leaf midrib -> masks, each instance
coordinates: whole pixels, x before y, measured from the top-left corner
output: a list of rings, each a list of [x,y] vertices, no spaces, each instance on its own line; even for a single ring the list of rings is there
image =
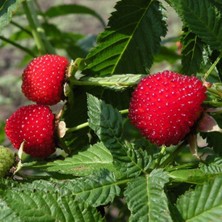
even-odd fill
[[[125,46],[122,51],[119,55],[119,57],[116,62],[111,71],[111,75],[112,73],[113,75],[114,71],[119,63],[119,62],[126,50],[126,49],[132,40],[132,38],[136,32],[139,26],[140,23],[141,25],[141,22],[147,12],[151,5],[154,1],[155,0],[151,0],[149,4],[138,22],[133,32],[132,31],[132,35],[129,38]]]

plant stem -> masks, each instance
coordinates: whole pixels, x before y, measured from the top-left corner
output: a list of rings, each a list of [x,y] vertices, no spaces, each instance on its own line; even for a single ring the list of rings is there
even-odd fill
[[[185,139],[173,152],[171,155],[160,164],[160,168],[164,168],[165,167],[174,160],[178,153],[183,149],[186,142]]]
[[[207,91],[215,95],[220,97],[221,99],[222,95],[222,92],[219,92],[218,90],[211,88],[207,88]]]
[[[86,122],[84,123],[83,123],[74,127],[70,128],[68,128],[67,133],[68,133],[72,132],[77,131],[84,128],[89,126],[89,124],[90,123]]]
[[[6,42],[18,48],[27,53],[33,57],[37,56],[32,52],[32,51],[25,47],[21,46],[22,45],[15,43],[17,42],[11,41],[11,40],[6,38],[2,36],[0,36],[0,40],[1,39]]]
[[[164,155],[166,151],[166,146],[162,145],[161,148],[161,150],[159,154],[160,154],[158,158],[156,159],[155,164],[155,168],[158,168],[160,164],[161,160]]]
[[[86,122],[84,123],[83,123],[74,127],[70,128],[67,128],[66,134],[67,133],[74,132],[89,126],[89,124],[90,123]],[[125,109],[123,110],[118,111],[123,115],[128,113],[128,109]]]
[[[127,109],[122,110],[118,111],[121,113],[119,114],[125,115],[123,114],[128,114],[129,110]]]
[[[21,4],[23,4],[24,11],[26,15],[28,21],[31,28],[32,33],[37,47],[41,55],[42,54],[51,53],[55,53],[55,51],[47,39],[45,35],[45,33],[40,24],[38,20],[36,10],[35,12],[34,6],[32,1],[25,1]]]
[[[218,63],[222,57],[222,51],[220,54],[214,62],[206,73],[205,72],[204,79],[206,80],[210,74],[215,68]]]
[[[29,35],[32,36],[32,33],[27,29],[23,27],[19,24],[13,21],[11,21],[11,24],[15,26],[25,32]]]

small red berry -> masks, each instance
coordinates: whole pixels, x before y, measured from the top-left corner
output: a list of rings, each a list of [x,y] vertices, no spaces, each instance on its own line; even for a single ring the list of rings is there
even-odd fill
[[[133,93],[132,96],[129,109],[129,117],[134,125],[140,130],[143,135],[153,143],[160,145],[164,145],[169,146],[178,144],[190,131],[192,127],[199,117],[203,109],[201,106],[206,97],[206,89],[198,78],[183,75],[170,71],[164,71],[146,77],[142,79]]]
[[[51,154],[55,151],[55,147],[54,130],[55,126],[54,123],[55,119],[54,115],[48,106],[41,105],[37,105],[33,104],[34,105],[30,105],[21,107],[8,118],[6,122],[5,130],[6,134],[13,145],[18,150],[23,141],[25,141],[24,147],[24,151],[34,157],[38,157],[45,158]]]
[[[65,57],[57,55],[43,55],[32,60],[28,65],[24,71],[22,77],[22,90],[25,95],[28,99],[33,101],[39,104],[48,105],[53,105],[59,102],[63,97],[63,86],[65,79],[66,70],[68,66],[69,62]]]

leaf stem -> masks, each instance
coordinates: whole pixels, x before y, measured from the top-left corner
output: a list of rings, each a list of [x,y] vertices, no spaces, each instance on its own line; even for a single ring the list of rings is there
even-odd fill
[[[84,123],[83,123],[71,128],[67,128],[66,134],[67,133],[69,133],[74,132],[89,126],[89,124],[90,123],[86,122]],[[123,115],[128,113],[128,109],[125,109],[123,110],[118,111]]]
[[[25,32],[29,35],[32,36],[32,33],[27,29],[23,27],[19,24],[17,22],[11,21],[11,24],[15,26]]]
[[[27,53],[33,57],[37,56],[32,52],[32,51],[25,47],[13,41],[12,41],[9,39],[2,36],[0,36],[0,40],[1,39],[6,42],[16,47],[17,48],[18,48]]]
[[[128,114],[129,110],[127,109],[122,110],[118,111],[121,113],[119,114],[125,115],[123,114]]]
[[[164,160],[160,165],[160,168],[164,168],[165,167],[174,160],[178,153],[183,149],[186,142],[186,140],[184,140],[180,145],[179,144],[177,148],[176,146],[176,148],[169,157]]]
[[[84,128],[89,126],[89,124],[90,123],[86,122],[84,123],[83,123],[74,127],[70,128],[68,128],[67,133],[68,133],[72,132],[77,131]]]
[[[160,164],[162,158],[166,152],[166,147],[167,146],[163,145],[161,146],[161,150],[158,157],[155,161],[155,168],[158,168]]]
[[[211,66],[205,74],[204,77],[205,81],[211,73],[215,68],[216,66],[219,62],[222,57],[222,51],[220,54]]]

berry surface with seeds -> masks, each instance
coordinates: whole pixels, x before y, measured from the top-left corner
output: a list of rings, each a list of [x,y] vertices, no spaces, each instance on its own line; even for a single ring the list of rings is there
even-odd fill
[[[7,119],[5,129],[6,134],[9,139],[15,148],[18,149],[23,141],[25,141],[24,146],[24,151],[34,157],[38,157],[43,158],[47,157],[55,151],[55,146],[54,129],[55,127],[54,122],[55,120],[54,115],[49,107],[44,105],[38,105],[34,104],[30,105],[21,107],[16,111]]]
[[[138,85],[132,95],[129,110],[129,117],[133,125],[135,125],[146,138],[156,145],[164,145],[169,146],[178,144],[190,131],[194,124],[198,119],[203,111],[202,104],[206,97],[206,89],[198,78],[191,76],[187,76],[166,70],[143,78]]]
[[[53,105],[58,103],[63,97],[63,87],[65,80],[65,76],[66,72],[69,62],[66,57],[51,54],[47,54],[33,59],[27,66],[24,71],[22,77],[22,90],[25,96],[30,100],[35,102],[39,104],[48,105]]]

